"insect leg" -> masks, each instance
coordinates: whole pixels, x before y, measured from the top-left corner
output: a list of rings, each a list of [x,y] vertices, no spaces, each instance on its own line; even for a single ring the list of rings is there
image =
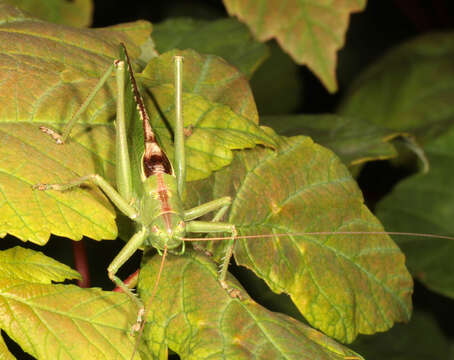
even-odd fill
[[[91,174],[73,180],[67,183],[63,184],[39,184],[33,185],[33,189],[42,191],[47,190],[52,190],[63,191],[79,186],[85,182],[90,181],[97,185],[116,206],[117,208],[127,216],[132,219],[136,219],[138,215],[137,210],[126,201],[104,178],[97,174]]]
[[[200,205],[185,211],[184,214],[184,220],[186,221],[193,220],[213,211],[218,210],[213,218],[210,222],[218,222],[221,220],[231,204],[231,198],[228,196],[226,196]],[[206,248],[201,247],[195,243],[193,245],[194,249],[210,254],[211,252]]]
[[[175,68],[175,101],[176,117],[174,131],[175,157],[175,161],[176,165],[175,172],[177,180],[178,193],[183,199],[184,195],[186,170],[185,160],[184,137],[184,122],[182,114],[182,70],[183,56],[174,56]]]
[[[231,257],[233,253],[233,248],[235,239],[237,232],[235,226],[232,224],[220,222],[192,221],[189,221],[186,226],[186,230],[189,232],[202,233],[206,233],[227,232],[231,234],[227,248],[226,253],[220,268],[219,275],[218,279],[222,287],[228,291],[233,297],[239,297],[236,291],[229,288],[225,280],[227,272]]]
[[[108,69],[100,79],[95,87],[71,119],[65,126],[62,135],[61,135],[54,131],[45,127],[39,128],[44,132],[51,135],[58,144],[63,144],[67,139],[72,129],[76,123],[80,116],[87,108],[95,96],[109,78],[115,68],[116,62],[110,65]]]
[[[218,214],[217,212],[214,218],[213,217],[213,222],[217,222],[224,215],[231,203],[231,198],[228,196],[226,196],[200,205],[184,211],[184,220],[189,221],[200,217],[206,214],[219,209]]]
[[[142,244],[147,235],[146,227],[143,227],[139,232],[135,233],[127,243],[117,255],[110,264],[107,269],[109,278],[128,295],[138,305],[139,309],[139,313],[142,313],[144,309],[143,305],[139,298],[134,294],[122,280],[115,275],[120,267],[127,261]]]

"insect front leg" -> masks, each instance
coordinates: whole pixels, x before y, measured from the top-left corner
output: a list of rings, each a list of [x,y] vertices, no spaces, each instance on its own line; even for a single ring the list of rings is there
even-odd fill
[[[138,217],[138,211],[132,206],[103,178],[99,175],[95,174],[85,176],[81,177],[67,183],[61,184],[37,184],[33,186],[34,189],[43,191],[48,190],[64,191],[80,185],[88,181],[92,182],[96,185],[101,188],[106,195],[116,206],[120,211],[133,220]],[[131,297],[136,304],[143,310],[143,305],[131,290],[126,286],[122,280],[115,276],[115,275],[118,270],[132,255],[142,244],[146,236],[146,231],[145,228],[135,234],[124,247],[108,267],[108,277],[127,294]]]
[[[118,270],[135,252],[142,244],[147,236],[147,231],[144,226],[141,230],[135,233],[110,264],[107,269],[109,278],[125,293],[138,305],[139,309],[139,317],[144,311],[144,305],[140,300],[129,288],[121,279],[116,276]]]
[[[218,222],[222,217],[225,213],[231,204],[231,197],[226,196],[200,205],[184,211],[184,221],[190,221],[196,219],[213,211],[218,210],[213,219],[212,222]]]
[[[189,209],[184,212],[184,220],[187,221],[193,220],[198,218],[213,211],[218,210],[211,221],[212,222],[218,222],[221,220],[231,204],[231,197],[227,196],[199,205],[193,208]],[[193,246],[196,250],[203,251],[204,249],[195,244]],[[208,255],[212,254],[210,252],[205,250]]]

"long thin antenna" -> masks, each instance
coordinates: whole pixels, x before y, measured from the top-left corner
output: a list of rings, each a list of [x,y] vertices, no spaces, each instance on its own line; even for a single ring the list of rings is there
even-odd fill
[[[312,235],[386,235],[409,236],[418,237],[439,239],[454,240],[454,236],[441,235],[425,233],[400,232],[384,231],[343,231],[325,232],[307,232],[285,233],[268,234],[248,235],[241,235],[233,237],[236,239],[255,239],[262,238],[285,237],[295,236]],[[204,238],[181,238],[181,240],[190,242],[191,241],[220,241],[222,240],[231,239],[231,237],[206,237]]]
[[[133,360],[136,352],[137,352],[141,337],[142,337],[143,332],[145,324],[150,308],[152,302],[156,294],[164,266],[165,261],[167,254],[167,246],[164,246],[164,248],[160,266],[156,281],[155,282],[152,292],[152,294],[149,300],[146,305],[145,310],[138,333],[138,335],[131,358],[131,360]]]

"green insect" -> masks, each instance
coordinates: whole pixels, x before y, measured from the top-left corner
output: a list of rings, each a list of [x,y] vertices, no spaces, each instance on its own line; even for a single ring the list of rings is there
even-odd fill
[[[131,330],[139,330],[145,310],[143,303],[116,274],[120,267],[141,247],[155,247],[163,256],[163,263],[167,253],[183,254],[185,250],[184,239],[188,233],[230,233],[228,250],[219,272],[219,284],[236,297],[237,291],[228,288],[225,280],[236,234],[235,225],[218,221],[224,214],[231,203],[231,197],[223,197],[203,204],[188,210],[184,209],[181,198],[185,187],[185,167],[184,138],[181,99],[182,67],[182,57],[175,56],[176,121],[175,138],[175,170],[158,143],[149,122],[149,118],[137,86],[125,46],[120,44],[120,58],[111,65],[92,92],[65,128],[62,136],[43,126],[41,130],[49,134],[60,144],[65,142],[78,118],[85,110],[93,98],[114,71],[116,75],[118,96],[116,122],[116,189],[98,174],[91,174],[75,179],[67,184],[36,184],[33,189],[63,191],[90,182],[96,184],[118,208],[135,223],[135,233],[107,268],[109,278],[128,295],[139,307],[138,321]],[[124,95],[127,72],[128,73],[138,111],[143,124],[144,138],[144,150],[141,160],[140,188],[134,188],[126,133]],[[193,220],[216,210],[214,218],[212,222]]]

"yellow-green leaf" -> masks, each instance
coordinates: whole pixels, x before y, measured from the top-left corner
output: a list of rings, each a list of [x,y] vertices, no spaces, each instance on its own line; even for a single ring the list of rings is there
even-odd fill
[[[177,51],[173,50],[153,59],[139,76],[152,95],[152,99],[148,98],[147,104],[151,114],[151,122],[153,127],[157,132],[161,143],[166,150],[169,158],[173,159],[172,134],[169,130],[168,125],[173,126],[175,117],[174,110],[174,80],[173,57],[178,54],[184,57],[183,92],[183,115],[185,126],[188,131],[185,142],[188,181],[196,180],[209,176],[211,172],[219,169],[229,164],[233,158],[233,150],[254,147],[257,143],[270,147],[275,146],[274,139],[258,126],[258,115],[255,103],[246,77],[235,68],[228,64],[222,59],[213,55],[201,55],[192,50]]]
[[[53,281],[60,282],[69,279],[81,279],[80,274],[66,265],[59,262],[38,252],[32,250],[19,247],[15,247],[10,249],[0,252],[0,271],[2,277],[6,277],[38,283],[49,284]]]
[[[69,1],[55,0],[5,0],[6,2],[16,6],[26,11],[33,16],[46,21],[59,24],[64,24],[77,27],[86,27],[90,26],[92,22],[93,6],[92,0],[73,0]]]
[[[344,45],[346,32],[350,14],[364,9],[367,0],[344,0],[326,1],[296,0],[283,2],[279,0],[223,0],[229,14],[234,15],[247,24],[259,40],[264,41],[275,38],[286,52],[290,54],[297,63],[306,65],[318,76],[329,91],[333,92],[337,90],[337,84],[335,73],[337,58],[336,52]]]
[[[211,259],[199,253],[189,250],[182,256],[170,255],[167,260],[156,295],[151,306],[145,329],[145,335],[149,350],[157,358],[164,358],[168,348],[174,351],[183,359],[272,359],[343,360],[347,358],[361,360],[362,357],[323,334],[285,315],[272,312],[255,303],[232,277],[228,277],[228,285],[240,291],[241,299],[233,298],[219,285],[217,267]],[[141,298],[145,300],[149,298],[155,282],[161,260],[160,255],[145,259],[141,269],[139,287]]]
[[[90,191],[78,189],[64,193],[51,192],[41,193],[32,190],[32,185],[39,183],[68,181],[77,177],[95,172],[112,179],[114,153],[112,124],[105,124],[114,114],[115,101],[110,83],[102,89],[80,121],[97,125],[87,132],[85,127],[79,126],[74,129],[71,140],[64,146],[58,146],[46,135],[40,132],[39,124],[57,128],[59,124],[67,121],[90,92],[101,75],[118,55],[118,42],[125,42],[133,56],[137,56],[140,51],[138,46],[150,32],[150,24],[144,21],[104,29],[88,30],[47,23],[26,17],[16,8],[2,4],[0,19],[2,23],[0,59],[3,66],[0,72],[0,165],[1,173],[0,189],[1,205],[0,234],[9,233],[19,238],[41,244],[46,243],[51,233],[78,240],[85,235],[94,239],[115,238],[117,233],[113,209],[100,191],[92,187]]]
[[[2,336],[0,336],[0,359],[3,360],[17,360],[10,352],[6,345]]]
[[[229,220],[242,235],[273,234],[291,234],[269,238],[237,240],[234,252],[237,263],[247,267],[264,280],[274,292],[289,294],[295,304],[309,323],[332,337],[344,342],[352,342],[359,333],[370,334],[388,329],[397,321],[408,321],[411,311],[412,279],[405,266],[405,257],[388,235],[366,233],[373,231],[384,232],[382,225],[366,207],[361,193],[347,169],[332,152],[314,143],[307,136],[281,140],[279,150],[256,149],[239,153],[230,167],[217,173],[206,188],[192,184],[193,201],[210,193],[208,189],[213,189],[213,198],[229,195],[233,199]],[[218,241],[210,249],[218,259],[225,253],[225,242]],[[362,234],[332,234],[341,231],[358,232]],[[322,232],[321,234],[303,235],[310,232]]]
[[[98,188],[88,185],[82,189],[77,188],[67,192],[48,191],[44,192],[31,189],[33,185],[39,183],[50,183],[70,181],[76,177],[96,172],[112,178],[113,169],[108,154],[112,153],[109,143],[114,133],[101,124],[88,133],[79,125],[74,132],[77,141],[71,141],[63,146],[57,145],[51,138],[40,131],[36,123],[0,123],[0,199],[0,232],[9,233],[23,240],[28,240],[41,245],[46,243],[51,233],[73,239],[79,240],[85,235],[95,239],[115,239],[117,234],[114,209]],[[100,140],[93,144],[93,136]],[[108,158],[103,158],[103,154]]]
[[[179,55],[184,57],[184,72],[183,91],[196,95],[202,96],[207,100],[211,102],[226,105],[236,114],[241,116],[255,123],[258,123],[258,115],[252,92],[246,77],[234,67],[218,56],[212,55],[202,55],[193,50],[171,50],[152,60],[140,75],[144,77],[145,84],[152,86],[168,84],[174,84],[174,77],[173,56]]]
[[[136,321],[137,309],[125,294],[104,291],[95,288],[83,289],[73,285],[49,284],[44,281],[45,277],[54,278],[73,277],[67,267],[31,250],[18,248],[0,253],[2,260],[0,266],[4,269],[6,264],[9,269],[11,263],[18,260],[18,265],[24,267],[20,273],[0,270],[0,327],[27,352],[39,359],[130,359],[133,350],[135,339],[128,335],[130,327]],[[26,280],[26,275],[29,270],[30,278]],[[31,262],[27,264],[27,257]]]

